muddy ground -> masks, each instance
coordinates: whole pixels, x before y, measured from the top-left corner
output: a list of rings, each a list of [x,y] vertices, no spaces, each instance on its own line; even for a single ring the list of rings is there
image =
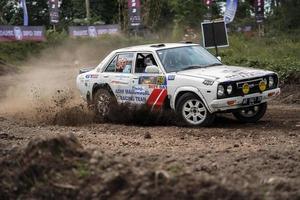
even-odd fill
[[[0,199],[199,199],[300,199],[300,98],[299,85],[285,86],[281,97],[270,103],[267,113],[262,120],[254,124],[240,124],[229,114],[219,116],[211,128],[191,128],[178,126],[172,117],[158,122],[154,116],[141,117],[142,112],[135,115],[129,114],[128,110],[116,110],[116,115],[121,116],[110,122],[97,122],[83,104],[75,88],[74,79],[78,70],[78,61],[74,61],[76,53],[62,56],[63,64],[54,63],[44,56],[33,62],[27,63],[28,67],[22,73],[0,76]],[[55,56],[54,52],[46,54]]]
[[[39,124],[27,119],[22,120],[8,116],[0,116],[0,189],[1,199],[30,198],[50,199],[56,197],[71,199],[93,198],[108,199],[219,199],[300,199],[300,106],[296,104],[292,105],[278,104],[273,103],[264,118],[256,124],[241,124],[234,120],[230,115],[218,117],[212,128],[194,128],[178,127],[172,123],[156,126],[125,125],[113,123],[90,123],[77,126],[68,126]],[[35,139],[41,137],[45,139]]]

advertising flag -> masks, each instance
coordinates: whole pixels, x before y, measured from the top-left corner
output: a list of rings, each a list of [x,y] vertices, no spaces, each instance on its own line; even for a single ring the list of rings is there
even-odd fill
[[[20,6],[23,10],[23,20],[24,22],[23,21],[24,26],[28,26],[28,15],[26,3],[26,0],[20,0]]]
[[[59,7],[60,5],[58,0],[49,0],[49,9],[50,19],[50,23],[54,25],[54,24],[58,24],[59,22]]]
[[[264,18],[264,0],[255,0],[255,11],[256,21],[259,23],[263,22]]]
[[[226,9],[224,15],[224,20],[226,24],[227,24],[233,21],[233,19],[234,19],[238,4],[238,0],[227,0],[226,5]]]
[[[129,23],[130,27],[137,27],[141,25],[141,5],[140,0],[128,0],[128,4],[129,18]]]

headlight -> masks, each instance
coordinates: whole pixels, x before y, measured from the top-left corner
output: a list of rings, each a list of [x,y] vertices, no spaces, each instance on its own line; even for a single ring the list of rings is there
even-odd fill
[[[217,94],[219,97],[223,96],[225,91],[224,86],[220,85],[219,84]]]
[[[228,85],[226,90],[229,95],[232,93],[233,89],[232,85]]]
[[[269,86],[271,89],[274,85],[274,79],[271,75],[269,78]]]

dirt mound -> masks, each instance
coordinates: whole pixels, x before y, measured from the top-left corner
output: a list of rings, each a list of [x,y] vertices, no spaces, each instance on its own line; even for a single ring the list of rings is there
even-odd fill
[[[51,199],[55,198],[66,199],[90,199],[94,198],[107,199],[111,198],[116,199],[206,199],[252,199],[254,196],[247,192],[243,192],[233,189],[235,187],[222,183],[218,182],[207,175],[195,176],[193,174],[185,173],[174,175],[169,172],[162,170],[147,169],[143,167],[135,160],[128,160],[129,158],[125,156],[112,156],[101,151],[84,150],[76,138],[72,135],[53,137],[52,138],[32,140],[24,149],[20,149],[12,153],[7,157],[0,161],[1,172],[0,173],[0,192],[3,199]]]
[[[300,89],[299,91],[300,85],[298,84],[287,84],[281,87],[282,91],[281,95],[280,95],[276,100],[281,103],[288,104],[300,104]]]

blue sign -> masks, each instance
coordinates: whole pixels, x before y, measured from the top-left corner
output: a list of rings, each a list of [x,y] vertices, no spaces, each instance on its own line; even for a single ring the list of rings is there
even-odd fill
[[[233,21],[233,19],[234,19],[238,4],[238,0],[227,0],[226,5],[226,9],[224,15],[224,20],[226,24],[227,24]]]

